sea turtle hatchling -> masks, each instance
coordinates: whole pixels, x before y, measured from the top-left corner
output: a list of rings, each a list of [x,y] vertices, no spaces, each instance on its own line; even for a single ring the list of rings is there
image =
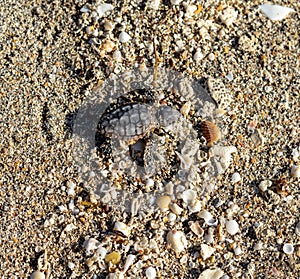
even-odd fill
[[[165,127],[175,123],[179,121],[181,115],[178,111],[167,106],[160,106],[156,107],[148,104],[132,103],[118,108],[108,114],[104,116],[100,123],[99,128],[100,132],[107,137],[115,138],[127,142],[129,145],[134,143],[145,136],[145,135],[156,127]]]

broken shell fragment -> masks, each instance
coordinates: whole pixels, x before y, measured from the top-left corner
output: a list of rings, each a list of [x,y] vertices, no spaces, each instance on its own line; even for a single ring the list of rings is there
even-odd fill
[[[180,215],[181,214],[183,210],[178,204],[174,203],[170,204],[170,207],[171,211],[177,215]]]
[[[285,19],[288,15],[289,13],[294,12],[295,12],[295,10],[290,8],[278,5],[266,4],[264,4],[260,6],[260,9],[269,19],[274,20],[281,20]]]
[[[154,279],[156,276],[156,269],[153,267],[148,267],[146,270],[145,274],[147,279]]]
[[[196,198],[197,195],[196,192],[190,189],[186,190],[182,193],[182,198],[185,203],[188,204],[192,203]]]
[[[122,233],[123,235],[128,237],[130,235],[131,231],[130,227],[124,223],[122,222],[117,221],[114,226],[114,231],[116,231]]]
[[[203,259],[204,260],[205,260],[211,256],[215,251],[216,249],[206,244],[201,244],[201,255]]]
[[[196,235],[199,237],[203,236],[204,232],[204,231],[200,225],[200,224],[197,220],[196,222],[192,222],[190,226],[191,231]]]
[[[180,231],[175,230],[171,230],[167,235],[167,241],[170,246],[175,252],[179,253],[183,251],[187,246],[187,241],[184,233]]]

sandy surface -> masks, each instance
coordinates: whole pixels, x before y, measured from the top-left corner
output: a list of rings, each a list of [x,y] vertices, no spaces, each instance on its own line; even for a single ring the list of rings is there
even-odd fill
[[[123,278],[117,273],[123,270],[125,262],[133,255],[133,262],[124,274],[124,278],[146,278],[146,268],[155,267],[158,278],[196,278],[207,269],[218,268],[216,278],[300,278],[300,232],[299,217],[300,203],[299,178],[291,176],[292,166],[299,166],[300,78],[299,14],[300,6],[296,1],[275,1],[281,5],[287,6],[297,11],[281,21],[271,21],[259,9],[260,1],[225,1],[238,15],[228,27],[223,16],[228,8],[222,1],[182,1],[178,6],[166,1],[121,1],[110,1],[115,9],[93,19],[92,11],[101,5],[76,1],[2,1],[0,5],[0,76],[1,80],[0,141],[0,225],[0,278],[27,278],[38,269],[52,278]],[[70,121],[85,99],[91,97],[95,91],[110,75],[131,69],[138,64],[151,67],[170,68],[196,80],[212,94],[208,88],[208,79],[212,78],[223,83],[229,102],[222,117],[222,145],[237,147],[230,166],[214,181],[215,185],[196,197],[202,209],[193,213],[182,199],[172,195],[172,202],[182,208],[182,212],[154,209],[142,214],[121,211],[112,204],[98,200],[80,175],[74,157]],[[167,237],[167,232],[182,232],[187,240],[184,249],[176,252]],[[226,222],[231,219],[238,223],[239,231],[232,236],[226,231]],[[128,235],[116,231],[116,222],[123,222],[131,229]],[[210,212],[218,224],[206,223],[203,218],[204,210]],[[114,265],[107,255],[114,251],[121,258]],[[130,37],[130,41],[122,43],[118,35],[124,30]],[[293,245],[294,251],[290,254],[285,253],[283,247],[288,243]],[[205,243],[214,249],[211,255],[204,257]],[[237,172],[242,179],[233,184],[231,176]],[[269,180],[268,188],[263,188],[260,182]],[[201,228],[198,234],[194,232],[197,225]],[[93,240],[98,250],[91,246]]]

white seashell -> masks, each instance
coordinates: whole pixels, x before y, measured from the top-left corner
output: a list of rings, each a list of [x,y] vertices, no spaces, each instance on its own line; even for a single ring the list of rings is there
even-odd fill
[[[180,164],[180,168],[183,170],[186,170],[190,168],[194,161],[192,157],[188,155],[182,154],[176,151],[175,150],[176,155],[177,155],[181,162]]]
[[[295,162],[298,161],[299,156],[300,146],[298,148],[294,148],[292,151],[291,156],[292,154],[293,159]]]
[[[175,230],[171,230],[167,235],[167,241],[170,246],[175,252],[179,253],[183,251],[187,246],[187,241],[184,233],[180,231]]]
[[[287,243],[283,245],[283,251],[284,253],[290,255],[291,253],[292,255],[294,251],[294,247],[293,244]]]
[[[226,227],[227,232],[231,235],[235,235],[239,230],[239,226],[237,222],[234,220],[230,220],[228,221],[227,221],[225,225]]]
[[[233,24],[234,21],[236,20],[238,13],[235,9],[231,7],[227,7],[220,15],[219,17],[222,23],[224,23],[227,27]]]
[[[30,279],[44,279],[46,278],[45,274],[39,271],[37,271],[33,272],[30,276]]]
[[[126,273],[126,272],[132,264],[133,264],[136,257],[135,255],[129,254],[126,259],[125,266],[124,264],[123,272]]]
[[[83,245],[85,247],[87,255],[88,254],[92,254],[90,253],[97,249],[100,244],[100,242],[94,238],[90,238],[84,242]]]
[[[272,181],[268,180],[264,180],[262,181],[261,181],[259,185],[259,189],[263,192],[267,190],[272,184]]]
[[[233,174],[231,178],[231,183],[235,184],[236,183],[240,182],[242,179],[239,173],[238,174],[237,172]]]
[[[163,211],[167,211],[169,208],[169,207],[171,200],[170,196],[159,196],[161,197],[157,197],[156,202],[159,208]]]
[[[181,214],[183,210],[180,206],[175,203],[171,203],[170,206],[171,211],[177,215],[180,215]]]
[[[199,277],[197,278],[200,279],[219,279],[223,276],[224,272],[220,269],[218,268],[214,268],[216,269],[207,269],[201,273]]]
[[[96,12],[97,10],[98,15],[100,18],[104,16],[105,14],[106,13],[113,10],[114,8],[114,6],[110,4],[104,4],[106,3],[102,4],[101,4],[96,7]]]
[[[196,192],[190,189],[186,190],[182,193],[182,198],[185,203],[188,204],[192,203],[196,198],[197,196]]]
[[[290,12],[295,12],[295,10],[287,7],[276,5],[268,4],[264,4],[260,6],[260,9],[269,19],[274,20],[282,20],[286,18]]]
[[[147,279],[154,279],[156,276],[156,269],[153,267],[148,267],[146,270],[145,274]]]
[[[291,169],[290,175],[293,177],[299,178],[300,176],[300,165],[293,165]]]
[[[123,235],[128,236],[129,236],[131,232],[131,228],[129,226],[122,222],[117,221],[116,223],[115,221],[114,230],[122,233]]]
[[[121,32],[119,36],[119,40],[121,43],[125,43],[129,41],[131,39],[130,35],[126,32],[122,31],[124,32]]]
[[[201,202],[198,200],[193,201],[191,204],[189,204],[188,208],[191,214],[192,213],[199,212],[201,210],[202,206]]]
[[[213,224],[215,222],[211,213],[205,210],[204,210],[199,213],[199,217],[204,219],[206,224],[209,225]]]
[[[216,249],[206,244],[201,244],[201,255],[203,259],[204,260],[205,260],[211,256],[215,251]]]
[[[213,236],[214,232],[214,229],[210,227],[208,230],[207,234],[204,236],[204,240],[208,243],[214,243],[214,234]]]
[[[76,192],[75,194],[75,190],[76,184],[74,182],[70,181],[67,182],[68,191],[67,189],[67,194],[70,196],[75,196]]]

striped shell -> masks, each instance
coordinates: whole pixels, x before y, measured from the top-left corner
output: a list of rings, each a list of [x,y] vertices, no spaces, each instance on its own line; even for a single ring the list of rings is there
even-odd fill
[[[220,131],[218,127],[213,123],[209,121],[202,121],[201,126],[202,133],[208,144],[206,145],[211,146],[220,139]]]

